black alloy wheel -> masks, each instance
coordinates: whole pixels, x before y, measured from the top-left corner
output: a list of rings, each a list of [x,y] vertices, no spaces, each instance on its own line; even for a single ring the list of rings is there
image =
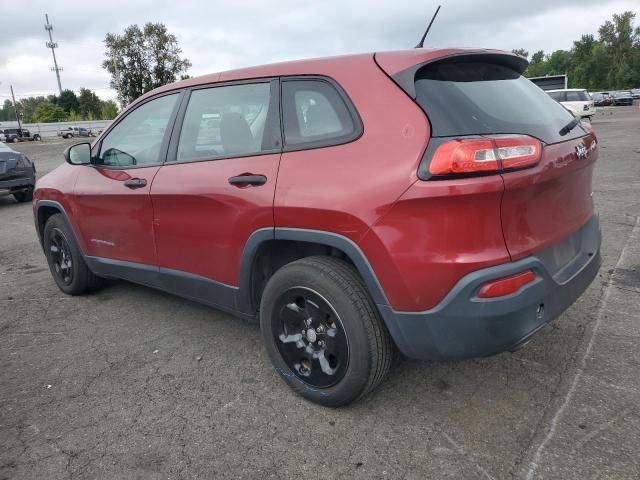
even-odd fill
[[[65,285],[69,286],[73,281],[73,257],[71,253],[71,248],[63,232],[59,228],[55,228],[50,231],[48,245],[55,273],[59,280]]]
[[[287,365],[303,382],[314,387],[325,388],[335,385],[345,376],[349,361],[349,351],[347,338],[341,320],[328,301],[317,292],[307,287],[296,287],[283,292],[275,302],[275,311],[278,319],[272,323],[272,333],[280,354]]]

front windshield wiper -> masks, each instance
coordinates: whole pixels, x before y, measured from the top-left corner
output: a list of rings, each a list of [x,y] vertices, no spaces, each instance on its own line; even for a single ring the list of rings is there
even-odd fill
[[[580,119],[576,118],[573,118],[572,120],[561,129],[560,128],[559,134],[560,136],[564,136],[570,132],[573,129],[580,123]]]

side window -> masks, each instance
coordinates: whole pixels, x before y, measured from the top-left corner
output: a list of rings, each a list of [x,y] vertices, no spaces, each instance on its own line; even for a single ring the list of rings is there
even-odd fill
[[[129,114],[112,129],[103,140],[97,161],[99,165],[124,167],[153,165],[162,162],[160,149],[174,108],[180,94],[174,93],[149,101],[138,107]]]
[[[582,92],[574,91],[567,91],[566,94],[566,101],[582,101],[586,100],[582,94]]]
[[[309,146],[309,148],[344,143],[353,139],[359,135],[359,128],[343,99],[337,91],[329,82],[320,80],[285,80],[282,84],[282,98],[285,145],[298,147]]]
[[[176,161],[202,160],[241,155],[249,155],[279,149],[279,139],[276,143],[269,127],[277,117],[270,119],[271,84],[267,82],[213,87],[204,89],[194,90],[191,94],[185,114],[178,144]]]
[[[549,92],[549,94],[552,98],[558,102],[562,102],[565,101],[565,92],[563,91],[559,91],[557,92]]]

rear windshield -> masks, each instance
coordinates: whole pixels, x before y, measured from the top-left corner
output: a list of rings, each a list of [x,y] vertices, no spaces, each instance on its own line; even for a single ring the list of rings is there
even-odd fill
[[[448,61],[427,65],[418,71],[415,78],[416,100],[429,117],[432,127],[432,135],[436,137],[500,134],[526,134],[537,138],[548,144],[560,142],[586,135],[579,125],[565,136],[560,136],[559,131],[573,119],[573,115],[538,87],[515,71],[505,66],[491,63],[472,61],[458,62]]]
[[[573,101],[588,101],[592,99],[589,96],[586,91],[567,91],[566,94],[566,101],[570,102]]]

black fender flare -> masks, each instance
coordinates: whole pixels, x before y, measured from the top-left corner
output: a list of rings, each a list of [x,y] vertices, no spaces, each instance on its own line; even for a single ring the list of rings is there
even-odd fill
[[[249,313],[251,309],[251,275],[256,254],[261,244],[270,240],[288,240],[321,244],[336,248],[344,252],[354,265],[362,277],[375,304],[380,305],[389,305],[386,295],[369,261],[358,245],[350,239],[342,235],[326,231],[306,229],[281,227],[257,229],[247,240],[241,257],[240,274],[240,282],[237,301],[238,310]]]
[[[78,235],[74,228],[73,223],[70,222],[70,218],[65,209],[59,202],[51,200],[37,200],[36,203],[34,219],[36,230],[41,247],[44,249],[43,238],[44,233],[41,229],[40,220],[41,207],[51,207],[57,210],[64,216],[65,220],[73,232],[74,235],[78,244],[78,247],[84,256],[80,243]]]

